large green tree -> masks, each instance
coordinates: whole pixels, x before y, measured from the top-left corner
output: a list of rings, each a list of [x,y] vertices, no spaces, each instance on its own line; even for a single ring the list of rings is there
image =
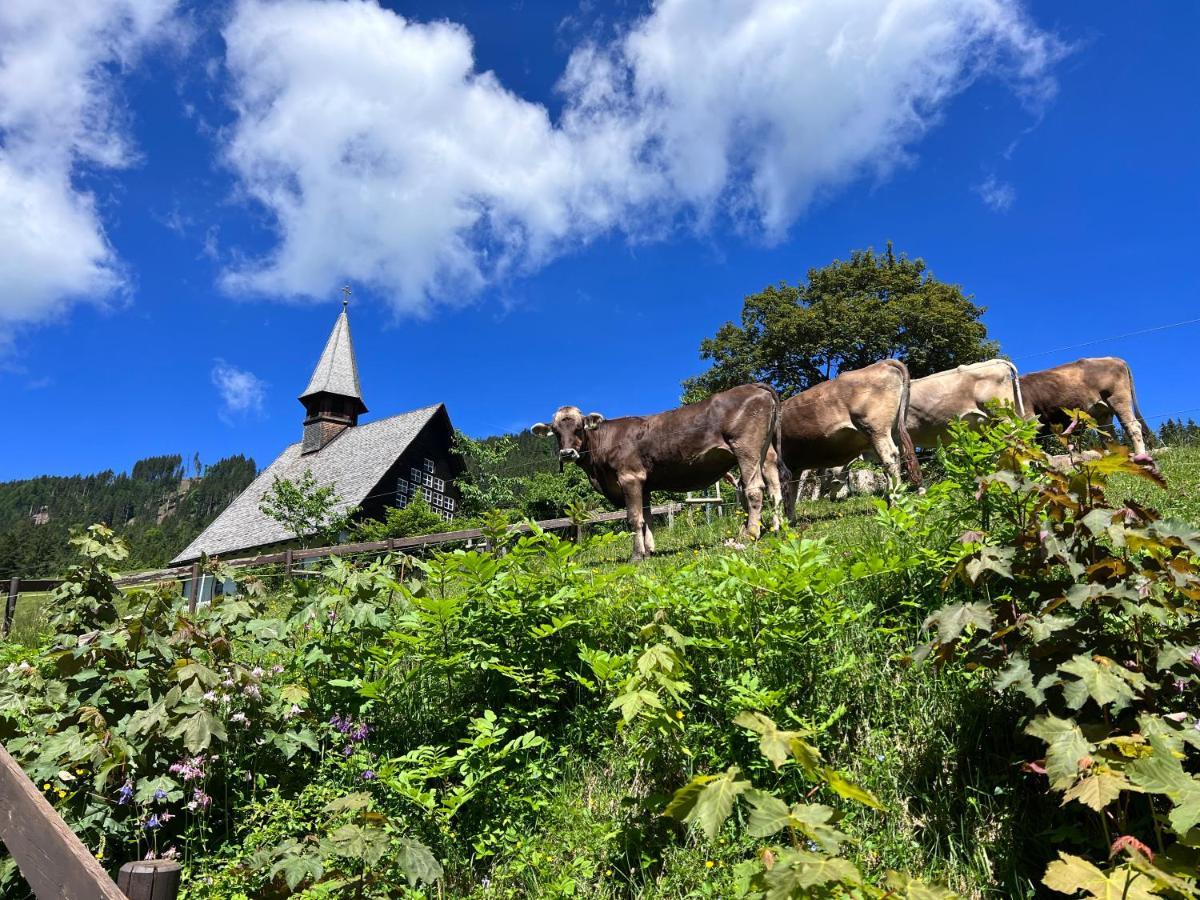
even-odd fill
[[[999,346],[988,338],[981,316],[986,311],[958,286],[935,279],[923,260],[895,254],[890,241],[882,255],[869,249],[853,251],[849,260],[837,260],[822,268],[809,270],[806,280],[791,286],[785,282],[744,298],[740,325],[728,321],[700,345],[701,358],[713,361],[709,370],[684,382],[684,399],[690,402],[736,385],[753,381],[767,381],[788,396],[847,371],[887,358],[904,360],[915,378],[996,355]]]

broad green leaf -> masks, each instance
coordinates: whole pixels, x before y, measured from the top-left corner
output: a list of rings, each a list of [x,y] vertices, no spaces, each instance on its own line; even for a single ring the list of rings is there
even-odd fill
[[[818,751],[803,741],[804,732],[779,729],[774,721],[761,713],[742,711],[734,720],[735,724],[739,725],[760,735],[759,749],[762,755],[770,761],[777,770],[787,761],[790,755],[794,755],[802,767],[809,771],[819,762],[820,756]]]
[[[945,607],[929,616],[922,625],[924,629],[936,624],[939,643],[945,644],[956,640],[969,625],[985,630],[990,629],[993,619],[993,614],[988,603],[981,601],[968,604],[957,604]]]
[[[390,841],[384,829],[371,826],[361,826],[353,824],[346,824],[333,831],[322,844],[326,849],[339,856],[362,861],[366,866],[373,866],[385,855],[389,848]]]
[[[1152,880],[1126,866],[1120,866],[1105,872],[1086,860],[1060,851],[1058,859],[1050,864],[1043,879],[1043,884],[1055,891],[1072,896],[1082,891],[1095,900],[1160,900],[1159,895],[1151,892],[1154,885]]]
[[[398,843],[397,860],[406,877],[410,887],[416,887],[420,882],[431,884],[443,878],[443,867],[426,845],[411,839],[400,839]]]
[[[1121,774],[1108,771],[1098,771],[1082,778],[1064,794],[1063,805],[1073,800],[1081,803],[1098,812],[1118,797],[1123,790],[1140,791]]]
[[[190,717],[181,721],[169,734],[173,737],[182,737],[185,746],[191,753],[195,754],[208,747],[214,737],[222,741],[226,740],[227,735],[223,724],[209,710],[201,709]]]
[[[1128,766],[1128,776],[1135,784],[1149,792],[1166,794],[1174,805],[1169,818],[1171,826],[1177,833],[1184,834],[1200,822],[1200,781],[1185,771],[1179,758],[1159,736],[1151,738],[1153,752],[1151,756],[1136,760]]]
[[[370,794],[365,792],[354,792],[334,799],[325,805],[324,811],[328,813],[335,813],[345,811],[353,811],[366,808],[370,805],[372,798]]]
[[[824,772],[825,779],[829,786],[840,796],[879,810],[884,809],[882,803],[869,791],[850,781],[835,770],[826,768]]]
[[[1077,724],[1072,720],[1066,720],[1050,715],[1042,715],[1026,726],[1025,732],[1048,743],[1046,767],[1051,787],[1061,790],[1067,789],[1075,782],[1080,770],[1080,762],[1092,753],[1093,745],[1085,739]]]
[[[765,873],[763,879],[767,887],[766,900],[787,900],[791,898],[807,896],[810,888],[833,883],[849,886],[861,885],[861,877],[855,866],[846,859],[833,858],[802,850],[787,849],[781,852],[771,869]]]
[[[1122,710],[1136,697],[1128,683],[1113,670],[1115,663],[1104,657],[1093,658],[1079,654],[1059,667],[1059,671],[1076,676],[1078,681],[1064,680],[1064,698],[1073,709],[1080,709],[1089,697],[1101,706],[1112,705],[1115,712]]]
[[[315,855],[288,855],[274,864],[269,871],[270,878],[282,873],[290,891],[294,891],[300,884],[309,879],[316,880],[320,879],[324,872],[320,857]]]
[[[745,792],[745,798],[750,805],[750,812],[746,831],[754,837],[768,837],[775,834],[787,826],[791,818],[789,806],[783,801],[772,795],[756,789],[751,789]]]
[[[911,877],[905,873],[889,870],[887,874],[887,885],[891,892],[889,896],[904,900],[958,900],[958,895],[941,885],[932,885]]]
[[[790,808],[788,824],[821,846],[826,853],[837,854],[843,845],[849,837],[831,825],[837,812],[830,807],[820,804],[796,803]]]
[[[732,810],[736,797],[751,787],[750,782],[736,780],[740,770],[737,766],[732,766],[720,776],[697,776],[687,785],[679,790],[665,809],[663,814],[702,829],[709,840],[713,840]]]
[[[280,690],[280,697],[282,701],[288,704],[300,705],[306,702],[309,697],[309,692],[307,688],[298,684],[286,684]]]

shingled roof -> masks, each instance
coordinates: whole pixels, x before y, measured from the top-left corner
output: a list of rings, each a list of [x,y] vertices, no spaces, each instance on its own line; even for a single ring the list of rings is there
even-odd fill
[[[306,389],[300,396],[301,401],[320,393],[327,393],[350,398],[357,403],[359,415],[368,411],[363,402],[356,361],[346,310],[345,306],[336,321]]]
[[[260,511],[261,496],[272,486],[275,477],[296,481],[310,468],[318,485],[332,485],[341,499],[335,510],[343,511],[361,504],[417,436],[443,407],[440,403],[370,423],[348,428],[317,452],[301,455],[301,442],[290,445],[185,549],[171,563],[191,562],[202,554],[223,555],[297,538],[281,524]]]

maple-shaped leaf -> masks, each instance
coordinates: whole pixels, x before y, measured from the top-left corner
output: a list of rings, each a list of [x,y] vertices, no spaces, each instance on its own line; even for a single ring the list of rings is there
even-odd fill
[[[1078,725],[1072,720],[1064,720],[1052,715],[1042,715],[1026,726],[1026,733],[1039,738],[1047,743],[1046,768],[1051,787],[1061,790],[1069,788],[1074,782],[1079,773],[1081,761],[1092,753],[1093,745],[1085,739]]]
[[[940,885],[932,885],[911,877],[905,873],[889,870],[887,874],[887,885],[890,890],[887,896],[897,898],[901,900],[958,900],[959,895]]]
[[[811,888],[832,883],[853,886],[861,885],[861,876],[855,866],[846,859],[833,858],[802,850],[789,849],[780,852],[773,866],[763,875],[762,880],[765,884],[767,900],[787,900],[791,898],[809,896]]]
[[[1074,709],[1080,709],[1089,697],[1101,706],[1112,705],[1114,712],[1123,710],[1136,695],[1127,680],[1122,678],[1114,669],[1116,664],[1104,657],[1096,658],[1078,655],[1059,667],[1059,671],[1075,676],[1078,680],[1064,682],[1063,688],[1066,701]]]
[[[1074,800],[1098,812],[1118,797],[1122,791],[1130,791],[1141,792],[1141,789],[1129,782],[1125,775],[1109,770],[1098,770],[1087,775],[1065,792],[1062,806]]]
[[[1051,863],[1047,869],[1042,883],[1053,890],[1072,896],[1082,891],[1089,897],[1098,900],[1161,900],[1160,895],[1153,891],[1154,883],[1149,877],[1124,865],[1104,871],[1084,859],[1060,851],[1058,860]]]
[[[732,765],[726,772],[718,776],[706,775],[697,776],[677,792],[662,814],[691,825],[700,827],[709,839],[713,840],[732,810],[736,797],[750,788],[751,782],[737,779],[740,769]]]
[[[956,640],[969,624],[982,629],[990,629],[993,619],[993,614],[988,603],[981,601],[969,604],[956,604],[945,607],[930,615],[923,624],[922,628],[928,628],[936,624],[939,642],[945,644]]]
[[[1166,794],[1174,805],[1169,818],[1172,827],[1178,834],[1185,834],[1200,822],[1200,780],[1185,771],[1178,756],[1161,737],[1151,737],[1152,755],[1135,761],[1129,765],[1127,770],[1130,780],[1148,792]]]

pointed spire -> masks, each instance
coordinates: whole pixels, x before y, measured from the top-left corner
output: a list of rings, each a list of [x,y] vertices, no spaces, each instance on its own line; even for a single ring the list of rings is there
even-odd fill
[[[299,398],[306,411],[301,452],[305,454],[319,451],[345,429],[357,426],[358,416],[368,411],[362,399],[356,360],[351,337],[347,311],[350,291],[348,286],[344,289],[343,308],[336,321],[306,389]]]
[[[338,317],[305,391],[300,396],[301,402],[320,393],[325,393],[350,399],[356,414],[366,413],[367,409],[362,399],[356,360],[352,342],[347,310],[349,291],[346,287],[342,311]]]

